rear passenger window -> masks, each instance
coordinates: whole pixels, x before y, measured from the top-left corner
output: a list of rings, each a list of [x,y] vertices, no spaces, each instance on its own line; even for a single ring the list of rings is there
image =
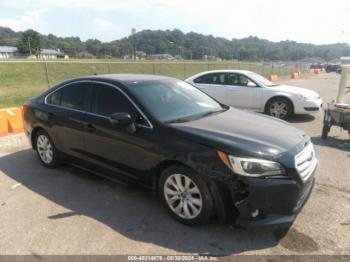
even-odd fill
[[[211,74],[207,74],[200,77],[194,80],[195,83],[211,84],[215,84],[224,85],[225,83],[225,79],[226,73],[213,73]]]
[[[92,110],[92,112],[101,115],[105,116],[109,116],[114,113],[123,112],[129,113],[131,114],[135,113],[134,108],[130,101],[120,91],[113,87],[101,84],[95,83],[93,86]]]
[[[58,89],[60,90],[56,91],[50,95],[48,99],[48,103],[54,105],[60,105],[60,102],[62,93],[62,89]]]
[[[63,107],[72,108],[70,109],[84,110],[85,108],[85,96],[87,83],[74,83],[69,85],[68,85],[63,88],[62,89],[61,101],[60,105]]]

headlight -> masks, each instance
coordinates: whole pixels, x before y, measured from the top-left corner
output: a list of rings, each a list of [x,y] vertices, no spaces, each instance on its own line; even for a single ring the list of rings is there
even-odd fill
[[[297,96],[298,100],[305,101],[315,99],[311,96],[306,96],[299,94]]]
[[[279,163],[272,161],[260,159],[248,158],[242,158],[226,154],[218,150],[218,154],[221,160],[235,173],[243,176],[256,177],[262,177],[267,176],[280,175],[285,174],[285,170]]]
[[[306,99],[303,95],[299,94],[297,96],[298,100],[306,100]]]
[[[297,96],[298,100],[304,101],[311,100],[320,99],[320,96],[319,95],[311,96],[313,95],[307,96],[303,96],[305,95],[298,94]]]

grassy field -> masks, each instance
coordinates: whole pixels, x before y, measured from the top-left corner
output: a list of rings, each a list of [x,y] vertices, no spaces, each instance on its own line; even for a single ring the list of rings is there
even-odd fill
[[[284,75],[288,75],[292,72],[301,69],[292,66],[274,67],[270,65],[264,65],[256,63],[230,62],[195,62],[191,61],[181,62],[142,62],[138,61],[134,62],[127,62],[111,60],[88,60],[49,61],[47,64],[48,75],[46,77],[46,66],[45,62],[37,61],[33,61],[0,60],[0,108],[20,105],[29,98],[37,95],[52,86],[62,81],[76,77],[96,74],[119,73],[142,73],[164,75],[184,79],[192,75],[206,70],[225,69],[247,69],[266,76],[270,74]]]

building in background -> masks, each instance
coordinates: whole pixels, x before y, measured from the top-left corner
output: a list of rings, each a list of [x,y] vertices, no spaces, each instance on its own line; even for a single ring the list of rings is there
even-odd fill
[[[78,58],[87,59],[92,59],[96,58],[95,56],[90,53],[86,51],[81,51],[83,52],[79,52],[77,55]]]
[[[214,56],[210,55],[203,55],[202,58],[202,60],[215,61],[221,61],[223,60],[219,57]]]
[[[63,53],[58,49],[59,50],[49,49],[42,49],[39,55],[39,58],[46,59],[50,59],[65,58],[65,54]]]
[[[152,54],[148,56],[148,59],[153,60],[174,60],[175,58],[170,54]]]
[[[147,56],[147,54],[145,52],[141,51],[136,51],[136,57],[135,57],[137,60],[141,60],[146,58]]]
[[[342,64],[350,64],[350,57],[341,57],[340,60]]]
[[[0,59],[5,59],[14,57],[19,55],[19,51],[18,51],[17,47],[5,46],[0,46]]]

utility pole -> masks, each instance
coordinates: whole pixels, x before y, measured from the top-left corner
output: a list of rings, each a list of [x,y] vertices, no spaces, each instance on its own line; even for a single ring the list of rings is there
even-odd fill
[[[28,36],[28,49],[29,47],[30,56],[32,55],[31,46],[31,42],[30,44],[31,40],[30,36]]]
[[[133,27],[131,31],[132,35],[132,39],[133,51],[133,59],[136,60],[136,53],[135,40],[134,36],[136,33],[136,29],[134,28]]]

